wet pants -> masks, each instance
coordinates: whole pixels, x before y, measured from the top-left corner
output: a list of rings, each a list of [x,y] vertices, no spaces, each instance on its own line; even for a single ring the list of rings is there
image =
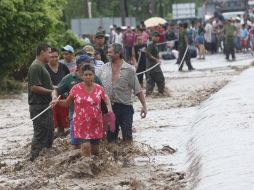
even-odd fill
[[[132,130],[133,118],[134,110],[132,105],[126,105],[119,103],[114,103],[112,106],[113,111],[115,115],[116,120],[115,123],[115,132],[111,133],[113,132],[108,131],[107,134],[107,138],[108,142],[113,142],[117,140],[120,129],[121,126],[123,141],[132,141],[133,137],[132,136]]]
[[[232,59],[235,59],[235,54],[234,39],[232,38],[228,38],[227,40],[226,38],[225,45],[225,49],[226,59],[229,59],[229,56],[231,53]]]
[[[194,68],[192,67],[190,59],[191,59],[190,53],[189,49],[186,53],[185,57],[183,61],[183,62],[185,61],[188,68],[188,70],[190,70]],[[179,50],[179,57],[180,61],[179,65],[180,64],[183,58],[184,54],[186,50],[186,47],[182,48]],[[179,68],[179,70],[183,70],[182,69],[184,63],[182,63]]]
[[[44,148],[51,148],[53,143],[54,126],[53,124],[52,115],[52,111],[53,110],[49,109],[40,116],[33,121],[33,125],[34,131],[31,148],[31,157],[34,158],[38,157],[40,151]],[[29,108],[30,114],[30,118],[32,118],[39,114],[40,113],[46,108],[49,106],[47,105],[30,105]]]
[[[157,85],[159,93],[164,93],[165,87],[165,80],[164,76],[162,72],[148,72],[147,76],[148,76],[146,91],[146,95],[150,95],[152,93],[156,83],[156,85]]]

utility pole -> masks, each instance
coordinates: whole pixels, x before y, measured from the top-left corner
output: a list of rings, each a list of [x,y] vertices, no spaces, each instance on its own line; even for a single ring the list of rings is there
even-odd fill
[[[164,16],[164,10],[162,4],[162,0],[160,0],[159,3],[159,16],[163,18]]]
[[[88,2],[88,17],[91,18],[92,18],[92,12],[91,5],[92,7],[91,3],[92,4],[91,0],[88,0],[87,4]]]

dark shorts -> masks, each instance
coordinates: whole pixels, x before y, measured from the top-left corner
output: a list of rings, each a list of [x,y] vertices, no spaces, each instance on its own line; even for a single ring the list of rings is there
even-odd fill
[[[89,142],[93,145],[99,145],[100,143],[100,139],[75,139],[78,141],[82,144],[85,143]]]

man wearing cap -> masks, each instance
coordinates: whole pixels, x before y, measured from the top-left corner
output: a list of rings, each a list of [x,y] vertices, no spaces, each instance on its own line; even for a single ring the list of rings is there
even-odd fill
[[[62,48],[63,54],[63,59],[59,61],[62,63],[66,65],[71,73],[75,72],[76,68],[76,64],[74,58],[74,50],[72,46],[68,45],[67,45]]]
[[[94,60],[95,74],[99,68],[103,65],[104,65],[104,62],[100,60],[98,60],[98,58],[97,54],[98,54],[100,55],[100,54],[97,50],[97,53],[96,52],[93,46],[89,45],[85,45],[87,46],[84,46],[83,50],[87,53],[86,54],[94,58],[93,62]]]
[[[101,59],[104,63],[108,62],[107,55],[108,48],[106,44],[105,46],[105,37],[104,33],[100,32],[97,32],[95,36],[94,43],[94,47],[96,51],[100,52],[101,58]]]
[[[49,74],[45,67],[45,66],[49,61],[51,48],[46,44],[41,44],[37,46],[36,53],[36,58],[30,66],[28,72],[28,100],[29,106],[30,118],[33,118],[39,114],[48,107],[51,100],[51,95],[53,88],[52,82]],[[52,112],[50,108],[47,111],[35,119],[34,118],[33,123],[34,133],[31,146],[31,155],[30,160],[33,161],[39,156],[40,151],[44,148],[51,148],[53,143],[53,136],[54,128],[52,118]]]
[[[81,80],[82,74],[82,66],[86,64],[90,64],[92,65],[93,58],[85,54],[79,56],[76,61],[77,68],[75,72],[67,75],[61,80],[57,87],[57,88],[54,89],[52,93],[52,98],[53,100],[57,99],[57,96],[65,93],[69,93],[72,87],[76,84],[82,82],[82,78]],[[78,140],[74,139],[73,122],[73,106],[69,107],[70,134],[71,138],[71,145],[73,145],[73,148],[79,148],[79,147],[82,142]],[[102,85],[101,81],[95,74],[94,82],[100,85]]]
[[[160,65],[158,65],[151,70],[147,72],[147,76],[148,80],[147,79],[146,96],[147,96],[151,95],[156,84],[158,88],[158,92],[161,94],[163,94],[165,90],[165,79],[162,71]],[[158,32],[154,32],[152,35],[152,42],[148,45],[147,49],[146,58],[147,58],[146,63],[146,69],[149,69],[159,63],[161,63],[161,61],[159,59],[159,51],[157,45],[156,45],[159,41],[160,37],[160,33]]]
[[[123,141],[128,142],[132,142],[133,139],[132,134],[132,129],[133,117],[134,109],[133,111],[132,93],[134,93],[139,99],[142,105],[141,114],[140,114],[142,118],[146,118],[147,110],[145,99],[134,68],[129,64],[124,61],[122,56],[123,52],[121,44],[115,43],[109,46],[108,55],[112,60],[112,61],[105,64],[99,69],[97,74],[101,79],[103,83],[104,88],[111,101],[113,110],[115,114],[116,120],[116,128],[114,132],[107,131],[107,138],[108,142],[116,142],[118,139],[119,127],[121,126]]]

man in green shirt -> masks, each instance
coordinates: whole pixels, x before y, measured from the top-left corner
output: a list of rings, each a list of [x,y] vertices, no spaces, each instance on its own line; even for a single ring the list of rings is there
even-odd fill
[[[29,105],[30,117],[33,118],[44,110],[48,107],[51,100],[51,95],[53,87],[49,74],[45,67],[48,62],[50,57],[50,53],[51,49],[47,44],[39,44],[36,50],[36,58],[33,62],[29,68],[28,73],[28,101]],[[33,120],[34,133],[31,148],[31,155],[30,160],[32,161],[39,156],[39,152],[44,148],[51,148],[53,143],[53,134],[54,130],[52,118],[52,112],[50,108],[47,111],[37,118]]]
[[[163,95],[165,90],[165,79],[161,68],[159,64],[151,70],[147,72],[147,77],[146,96],[152,95],[155,85],[156,84],[158,88],[158,92]],[[156,44],[159,42],[160,34],[159,32],[154,32],[152,35],[152,42],[147,46],[146,59],[146,69],[148,69],[152,67],[161,62],[159,58],[159,52],[158,47]]]
[[[52,93],[52,98],[53,100],[57,98],[58,95],[68,94],[73,86],[83,81],[82,80],[81,78],[83,73],[82,68],[85,64],[89,64],[93,65],[93,58],[85,54],[84,54],[82,55],[81,55],[77,58],[76,63],[77,67],[75,72],[67,75],[61,80],[57,87]],[[74,111],[73,106],[70,106],[69,109],[69,121],[70,129],[71,143],[73,146],[73,148],[79,148],[79,145],[82,144],[82,141],[80,141],[74,138],[73,119],[73,115]],[[102,86],[102,83],[100,79],[95,74],[94,82]]]
[[[234,38],[236,31],[236,27],[232,24],[230,18],[229,20],[226,20],[225,24],[227,25],[225,25],[223,30],[225,37],[225,49],[226,59],[229,60],[229,56],[231,53],[232,59],[233,60],[235,60],[235,53]]]
[[[194,70],[194,69],[191,64],[190,57],[191,59],[189,50],[187,50],[186,55],[185,53],[186,49],[188,46],[188,37],[187,32],[188,24],[186,23],[182,24],[179,24],[180,29],[179,38],[179,58],[178,58],[180,62],[179,71],[182,71],[183,63],[185,61],[189,71]],[[185,54],[185,57],[184,55]]]

